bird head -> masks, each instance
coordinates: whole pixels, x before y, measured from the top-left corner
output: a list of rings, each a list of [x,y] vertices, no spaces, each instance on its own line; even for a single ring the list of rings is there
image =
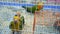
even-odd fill
[[[38,2],[37,5],[37,9],[40,10],[43,8],[43,4],[45,3],[41,2]]]
[[[14,18],[14,22],[16,23],[21,19],[19,17],[15,15]]]

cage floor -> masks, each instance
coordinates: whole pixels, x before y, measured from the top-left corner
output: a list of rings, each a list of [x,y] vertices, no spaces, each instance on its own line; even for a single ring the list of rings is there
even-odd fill
[[[16,11],[20,11],[21,13],[25,18],[25,24],[23,29],[23,33],[21,34],[32,34],[32,32],[33,26],[32,28],[33,25],[34,15],[26,12],[26,10],[21,7],[16,7],[18,8],[14,7],[8,7],[10,6],[6,7],[8,6],[3,7],[5,6],[1,7],[0,8],[0,33],[3,34],[11,34],[11,30],[9,28],[10,21],[12,20],[14,15],[15,15]],[[50,27],[38,25],[37,26],[35,30],[36,31],[35,34],[59,34],[58,31],[54,30],[53,31],[53,27]],[[24,10],[19,10],[22,9]],[[15,9],[17,10],[14,10]]]

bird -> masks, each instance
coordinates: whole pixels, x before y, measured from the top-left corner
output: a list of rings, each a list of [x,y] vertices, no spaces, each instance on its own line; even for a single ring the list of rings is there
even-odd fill
[[[26,11],[31,13],[35,13],[35,11],[39,11],[39,10],[43,9],[43,4],[45,3],[41,2],[38,2],[37,4],[31,7],[27,6],[22,6]]]

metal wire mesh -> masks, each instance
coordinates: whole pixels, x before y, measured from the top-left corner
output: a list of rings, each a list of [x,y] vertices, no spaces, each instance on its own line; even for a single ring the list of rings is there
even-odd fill
[[[58,9],[55,9],[53,8],[53,9],[51,8],[51,9],[47,9],[46,10],[44,8],[40,11],[35,12],[35,14],[32,14],[32,12],[31,13],[28,13],[28,12],[27,13],[25,9],[21,10],[21,9],[14,9],[14,7],[11,8],[11,7],[9,8],[8,6],[7,7],[6,6],[5,7],[4,6],[0,8],[0,23],[1,25],[0,25],[0,34],[12,34],[12,32],[11,29],[9,29],[10,19],[12,21],[12,19],[16,12],[16,11],[21,11],[21,14],[25,17],[25,25],[23,25],[23,29],[22,30],[19,30],[20,33],[22,34],[60,34],[59,31],[54,28],[53,26],[56,20],[60,19],[60,15],[59,16],[60,12],[57,11]],[[58,1],[60,1],[60,0],[58,0],[58,1],[57,0],[53,0],[53,1],[49,0],[47,1],[47,0],[39,0],[39,1],[36,0],[27,0],[25,1],[25,0],[0,0],[0,2],[7,2],[8,3],[8,2],[11,2],[11,3],[28,3],[28,4],[31,3],[31,4],[37,4],[37,2],[41,1],[40,2],[44,2],[44,5],[50,5],[50,6],[59,6],[60,5],[60,2],[58,2]],[[17,34],[17,32],[14,33]],[[27,7],[27,4],[26,7]],[[17,6],[15,7],[16,8]],[[21,7],[18,7],[21,8]],[[29,1],[31,1],[29,2]],[[54,10],[56,10],[54,11]],[[10,11],[8,12],[8,11]],[[5,15],[3,16],[3,15]],[[56,1],[57,1],[57,2]],[[30,6],[29,6],[30,7]],[[27,9],[27,8],[26,8]],[[54,9],[54,10],[53,9]],[[59,9],[60,10],[60,9]],[[32,11],[32,10],[31,10]],[[33,31],[34,30],[34,31]]]

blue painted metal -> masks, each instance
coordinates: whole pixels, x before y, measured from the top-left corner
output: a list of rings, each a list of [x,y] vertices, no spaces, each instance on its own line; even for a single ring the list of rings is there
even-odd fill
[[[17,3],[5,2],[0,2],[0,5],[4,5],[11,6],[34,6],[36,4],[21,4]],[[60,6],[56,5],[58,6],[48,5],[44,5],[44,9],[47,8],[55,9],[59,9],[60,11]]]

